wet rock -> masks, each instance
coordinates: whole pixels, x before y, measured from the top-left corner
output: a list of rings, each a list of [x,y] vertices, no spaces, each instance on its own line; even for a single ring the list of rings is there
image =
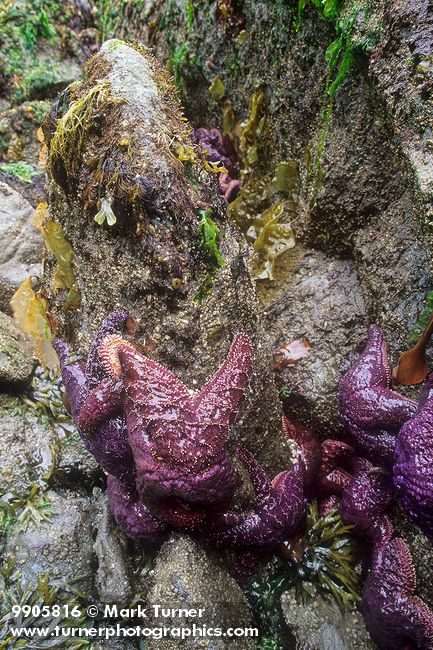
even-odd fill
[[[31,345],[27,338],[19,329],[11,317],[1,312],[0,313],[0,386],[15,385],[23,385],[29,381],[35,364],[33,359]]]
[[[372,650],[376,647],[371,640],[360,613],[356,611],[342,613],[335,602],[323,598],[312,585],[308,585],[311,591],[311,597],[303,604],[297,601],[294,591],[285,592],[281,598],[282,611],[286,622],[293,632],[297,641],[296,647],[300,650],[357,650]]]
[[[14,176],[0,171],[0,183],[4,183],[18,192],[25,200],[29,202],[32,207],[36,208],[39,203],[47,201],[47,196],[45,188],[45,176],[42,172],[33,176],[30,182],[25,182]]]
[[[281,409],[270,368],[272,351],[264,345],[256,293],[249,266],[249,250],[243,239],[226,218],[226,205],[218,190],[214,175],[208,173],[193,148],[189,127],[181,119],[173,88],[165,73],[146,50],[138,50],[119,41],[108,41],[88,64],[84,81],[66,91],[44,122],[44,131],[49,150],[48,169],[50,180],[50,217],[59,222],[74,251],[74,271],[81,294],[81,308],[76,311],[64,309],[61,298],[52,289],[53,265],[45,265],[44,287],[52,316],[58,325],[58,335],[69,338],[75,350],[84,352],[104,317],[115,308],[125,308],[141,320],[142,326],[136,342],[145,338],[148,352],[176,373],[193,391],[201,386],[225,356],[235,331],[244,330],[252,337],[256,352],[255,373],[234,434],[252,449],[273,473],[288,466],[290,454],[284,445],[280,429]],[[78,160],[73,146],[61,155],[53,151],[53,143],[66,136],[54,130],[60,124],[53,119],[62,115],[71,101],[90,101],[89,93],[98,92],[104,82],[109,83],[109,94],[104,96],[105,105],[99,130],[87,132]],[[199,222],[201,209],[212,210],[212,218],[219,229],[218,242],[225,265],[212,271],[213,286],[208,296],[198,297],[210,275],[209,259],[203,253]],[[115,225],[99,224],[93,220],[106,193],[117,219]],[[102,180],[94,164],[96,156],[107,160],[107,175]],[[109,171],[119,168],[122,172],[108,193]],[[179,158],[186,147],[193,160],[185,164]],[[78,194],[72,187],[82,188]]]
[[[354,359],[353,352],[356,345],[365,335],[367,325],[363,295],[358,279],[354,263],[349,260],[337,260],[317,251],[305,250],[299,244],[287,257],[279,271],[280,275],[275,284],[259,289],[266,320],[266,336],[275,349],[281,345],[299,339],[306,338],[311,348],[307,356],[276,374],[278,384],[290,392],[285,404],[287,412],[313,425],[315,429],[329,436],[340,428],[337,394],[340,377]]]
[[[427,0],[417,0],[408,4],[403,2],[379,4],[375,10],[379,15],[382,25],[379,42],[372,55],[369,64],[369,73],[386,107],[386,111],[401,142],[402,147],[414,170],[421,190],[431,209],[433,194],[433,150],[431,144],[431,131],[433,124],[433,108],[430,100],[433,86],[433,22],[431,8]]]
[[[43,251],[43,241],[39,231],[31,225],[30,221],[33,211],[31,206],[16,190],[4,183],[0,183],[0,236],[2,243],[0,254],[0,308],[5,311],[9,311],[9,300],[22,282],[31,275],[41,274],[42,268],[41,263]]]
[[[103,603],[114,604],[125,607],[129,605],[132,595],[132,588],[129,574],[130,570],[128,562],[127,540],[116,525],[109,511],[107,498],[105,494],[100,496],[96,508],[98,512],[96,522],[97,533],[94,548],[98,565],[95,580],[96,588],[100,599]]]
[[[150,625],[189,628],[194,622],[198,626],[217,627],[225,631],[229,628],[252,627],[251,615],[245,597],[236,582],[229,575],[223,567],[216,563],[199,544],[188,537],[174,534],[162,547],[156,561],[154,581],[147,598],[148,607],[158,606],[170,608],[205,609],[201,616],[193,618],[180,618],[176,616],[152,619]],[[204,638],[198,636],[184,639],[149,639],[149,650],[168,650],[200,648],[211,650],[222,650],[229,647],[238,650],[251,649],[255,647],[253,639],[238,637],[233,639],[212,637]]]
[[[38,574],[48,572],[52,584],[56,586],[66,586],[72,581],[85,594],[90,594],[92,583],[93,542],[91,529],[93,514],[91,499],[78,496],[72,492],[57,493],[49,490],[45,495],[49,502],[48,519],[37,525],[30,523],[26,530],[21,530],[19,521],[8,533],[4,555],[5,562],[11,557],[23,581],[33,584],[37,581]]]
[[[0,425],[2,433],[0,437],[0,481],[2,493],[9,493],[19,498],[25,498],[29,493],[31,485],[43,482],[51,475],[55,461],[55,450],[57,439],[53,430],[47,422],[37,418],[22,402],[19,398],[1,394],[0,399]]]
[[[364,289],[368,312],[372,322],[381,323],[394,363],[398,358],[398,352],[404,350],[408,339],[416,324],[426,297],[432,286],[428,251],[423,231],[424,227],[421,223],[408,196],[404,194],[383,211],[375,222],[355,235],[355,256],[360,280]]]
[[[53,476],[50,482],[54,485],[73,488],[78,485],[82,488],[90,490],[95,486],[104,485],[104,474],[94,458],[86,449],[75,426],[69,423],[66,428],[63,425],[59,437],[59,451]]]

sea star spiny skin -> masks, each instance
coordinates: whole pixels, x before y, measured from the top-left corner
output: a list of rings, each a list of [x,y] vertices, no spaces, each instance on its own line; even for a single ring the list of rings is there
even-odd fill
[[[363,455],[373,462],[380,461],[388,467],[392,466],[394,459],[395,436],[406,421],[413,416],[417,407],[416,402],[401,395],[391,389],[391,374],[386,345],[382,331],[378,326],[373,325],[369,328],[367,345],[358,359],[343,377],[340,383],[339,398],[341,417],[349,435],[351,444]]]
[[[81,361],[70,363],[70,350],[68,345],[59,340],[54,341],[54,345],[59,357],[64,385],[70,402],[72,419],[77,422],[84,403],[90,392],[102,382],[109,383],[112,387],[113,394],[121,395],[123,388],[119,382],[113,384],[112,380],[108,378],[106,373],[99,361],[99,346],[103,338],[115,332],[122,331],[129,315],[123,311],[117,311],[109,315],[104,321],[89,351],[87,366]],[[90,435],[78,426],[80,434],[85,446],[107,473],[115,476],[126,484],[135,485],[135,468],[131,449],[128,442],[125,416],[121,410],[117,408],[109,419],[105,419]]]
[[[201,518],[187,504],[203,504],[203,509],[210,504],[223,504],[229,501],[235,489],[237,478],[226,452],[227,441],[252,370],[252,350],[250,340],[246,335],[239,333],[235,336],[227,358],[219,369],[197,394],[191,395],[183,383],[167,369],[138,352],[130,343],[115,335],[105,337],[99,348],[100,361],[111,376],[110,381],[104,380],[87,397],[77,418],[80,429],[87,431],[93,431],[119,407],[119,398],[126,417],[129,444],[132,449],[136,471],[136,486],[139,497],[157,518],[175,526],[179,502],[184,504],[178,524],[184,526],[186,510],[190,515],[192,524],[196,525]],[[116,388],[120,381],[122,391]],[[174,499],[180,500],[174,507]]]
[[[430,375],[425,385],[420,401],[419,407],[414,416],[403,425],[397,437],[395,452],[394,481],[403,506],[410,516],[426,535],[433,541],[433,397],[432,393],[433,375]]]
[[[305,486],[306,474],[304,462],[300,452],[291,470],[282,472],[271,481],[264,470],[247,450],[241,448],[237,453],[250,474],[255,493],[256,502],[249,512],[242,513],[230,511],[214,517],[210,522],[213,533],[208,537],[218,545],[251,547],[271,550],[290,536],[298,527],[305,512],[307,502],[305,496]]]
[[[364,585],[363,593],[362,612],[373,640],[383,650],[407,650],[415,648],[421,650],[433,650],[433,616],[427,605],[415,595],[416,586],[415,573],[410,553],[406,544],[401,538],[392,538],[392,524],[385,513],[392,499],[392,487],[389,475],[377,468],[370,467],[358,471],[351,482],[344,490],[341,506],[342,517],[345,523],[352,524],[361,535],[369,537],[373,545],[372,564]]]

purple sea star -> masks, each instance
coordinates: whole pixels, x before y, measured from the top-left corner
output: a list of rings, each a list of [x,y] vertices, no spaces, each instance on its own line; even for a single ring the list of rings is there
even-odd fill
[[[212,532],[209,537],[218,545],[253,547],[259,547],[271,550],[290,536],[298,527],[305,512],[306,504],[305,492],[306,472],[304,461],[300,450],[291,470],[281,472],[271,482],[264,470],[247,450],[239,449],[237,453],[250,474],[255,493],[256,504],[249,511],[245,512],[230,511],[213,517],[210,522]],[[286,429],[283,416],[283,430]]]
[[[234,339],[227,358],[216,373],[198,393],[191,396],[184,384],[167,369],[138,352],[130,343],[115,335],[105,337],[99,347],[101,362],[111,377],[103,380],[87,397],[81,408],[77,422],[82,431],[93,431],[121,407],[125,413],[129,444],[133,452],[138,497],[158,519],[175,526],[195,526],[203,518],[208,504],[222,505],[230,501],[236,486],[237,477],[226,451],[228,437],[252,370],[252,352],[250,339],[239,332]]]
[[[433,541],[433,398],[432,394],[433,382],[433,373],[427,380],[420,401],[418,409],[414,416],[403,425],[397,437],[395,452],[394,481],[403,506],[408,513],[425,534]]]
[[[341,511],[344,522],[354,525],[357,532],[371,540],[373,545],[372,564],[364,585],[363,593],[362,612],[373,640],[383,650],[409,650],[415,648],[421,650],[431,650],[433,646],[433,615],[425,603],[415,595],[416,585],[414,568],[408,547],[401,538],[392,538],[392,524],[385,513],[391,502],[393,489],[389,474],[378,468],[374,468],[370,465],[358,471],[351,482],[344,490],[341,505]]]
[[[104,321],[89,351],[87,365],[80,361],[70,362],[70,347],[62,341],[56,340],[54,345],[59,357],[63,381],[69,401],[72,417],[76,423],[79,418],[83,405],[90,392],[102,383],[110,382],[103,367],[99,361],[99,347],[101,342],[106,336],[123,330],[129,315],[123,311],[112,312]],[[125,484],[134,485],[135,477],[135,468],[131,449],[128,442],[125,417],[121,410],[116,410],[110,419],[104,420],[90,435],[79,427],[80,434],[85,446],[107,473],[114,475]],[[113,389],[122,392],[122,386],[118,381]]]
[[[355,364],[347,371],[340,382],[339,399],[342,420],[350,437],[350,441],[359,452],[375,463],[379,459],[388,467],[393,464],[394,457],[395,437],[401,427],[414,413],[417,407],[416,402],[401,395],[391,389],[391,374],[386,345],[382,331],[378,326],[372,325],[369,329],[367,345]]]
[[[235,199],[241,188],[241,181],[233,177],[234,171],[234,163],[236,156],[229,138],[223,136],[220,130],[215,128],[208,129],[204,128],[198,128],[194,130],[194,134],[206,151],[207,158],[213,163],[222,162],[228,173],[223,173],[218,175],[220,189],[229,203]]]

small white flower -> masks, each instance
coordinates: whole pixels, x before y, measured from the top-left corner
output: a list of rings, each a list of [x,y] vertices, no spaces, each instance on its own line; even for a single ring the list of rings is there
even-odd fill
[[[117,220],[115,215],[112,209],[109,199],[105,197],[101,199],[100,208],[93,220],[101,226],[104,222],[106,220],[108,226],[111,226],[115,224]]]

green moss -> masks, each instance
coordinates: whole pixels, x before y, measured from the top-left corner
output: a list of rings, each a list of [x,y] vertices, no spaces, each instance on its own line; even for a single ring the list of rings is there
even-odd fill
[[[0,11],[0,60],[7,76],[14,76],[14,82],[18,89],[14,99],[19,102],[27,95],[31,80],[35,81],[35,76],[42,75],[42,66],[46,77],[50,74],[50,67],[38,61],[37,48],[46,41],[52,45],[57,41],[57,34],[54,24],[61,16],[59,3],[48,0],[12,0],[1,3]],[[38,69],[37,74],[34,69]]]
[[[346,79],[359,51],[369,52],[379,40],[379,32],[377,28],[369,29],[371,14],[370,0],[363,0],[356,2],[346,11],[343,3],[338,0],[298,0],[297,17],[294,26],[295,32],[301,28],[303,11],[307,6],[311,6],[321,19],[332,25],[335,31],[335,38],[326,49],[325,56],[328,67],[328,71],[322,110],[320,115],[321,131],[319,138],[314,166],[314,171],[317,178],[315,197],[321,186],[321,160],[326,142],[332,114],[334,99]],[[363,36],[354,36],[355,26],[357,27],[357,33],[362,32]]]
[[[34,166],[24,161],[13,163],[0,163],[0,169],[1,171],[17,178],[22,181],[26,183],[30,183],[33,177],[41,172],[34,167]]]
[[[125,14],[127,7],[131,7],[129,0],[99,0],[96,4],[98,11],[98,25],[101,35],[101,42],[122,35],[124,28]],[[133,4],[135,12],[139,10],[146,5],[145,0],[134,0]]]
[[[109,82],[99,82],[79,98],[71,102],[65,114],[58,120],[54,134],[49,144],[49,167],[52,171],[56,166],[63,164],[68,173],[74,174],[80,164],[86,137],[92,125],[94,113],[111,103],[118,103],[119,100],[111,99]]]
[[[208,271],[194,298],[196,302],[200,304],[205,296],[211,292],[213,284],[213,278],[218,269],[225,263],[218,246],[218,237],[219,229],[211,217],[212,210],[200,210],[201,217],[198,226],[201,250],[205,258],[208,267]]]
[[[426,298],[424,307],[419,318],[414,330],[408,340],[408,345],[410,346],[415,345],[427,324],[430,317],[433,312],[433,291],[428,294]]]

